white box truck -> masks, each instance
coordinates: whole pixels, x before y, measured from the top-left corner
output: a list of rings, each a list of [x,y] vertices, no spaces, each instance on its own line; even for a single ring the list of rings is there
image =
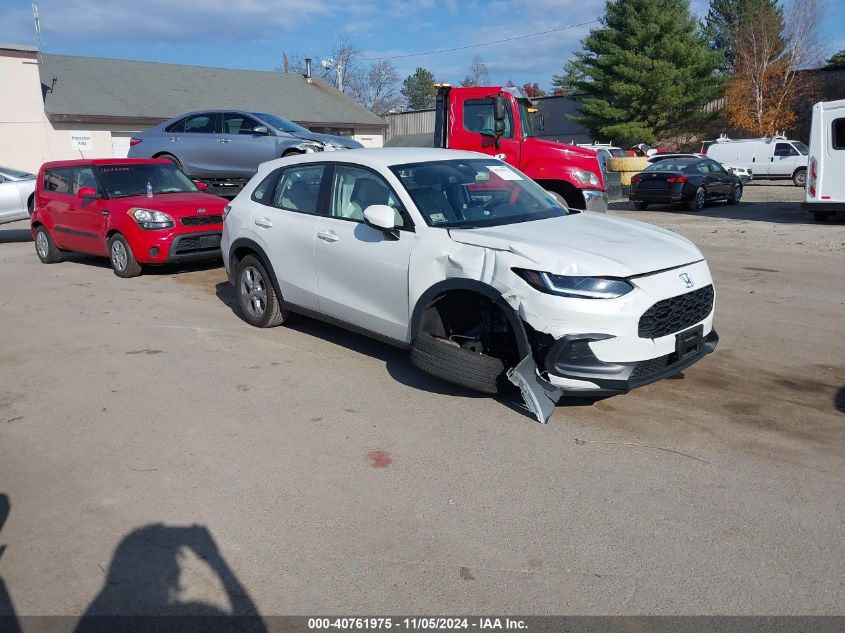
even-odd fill
[[[711,143],[706,143],[703,149],[707,156],[721,163],[726,167],[741,167],[750,171],[755,179],[791,179],[797,187],[805,187],[808,159],[808,147],[800,141],[791,140],[781,137],[740,140],[733,140],[724,136]]]
[[[815,103],[812,113],[809,154],[809,171],[805,197],[802,208],[813,214],[816,220],[823,221],[838,212],[845,212],[845,100]]]

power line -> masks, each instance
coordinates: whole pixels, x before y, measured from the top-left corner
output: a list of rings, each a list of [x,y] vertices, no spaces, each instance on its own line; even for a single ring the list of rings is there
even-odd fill
[[[360,61],[377,61],[387,59],[397,59],[450,52],[480,47],[549,34],[583,26],[599,22],[600,18],[594,18],[590,20],[580,23],[528,34],[506,38],[488,42],[473,44],[450,48],[405,54],[395,55],[388,55],[380,57],[370,58],[364,58]]]

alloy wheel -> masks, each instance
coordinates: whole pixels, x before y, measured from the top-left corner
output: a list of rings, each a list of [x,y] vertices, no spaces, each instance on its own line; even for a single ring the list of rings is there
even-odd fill
[[[705,202],[705,193],[703,189],[699,189],[696,193],[695,204],[696,204],[696,208],[700,210],[704,208]]]
[[[252,317],[257,319],[262,317],[267,307],[267,289],[262,275],[255,267],[249,266],[244,271],[241,278],[240,291],[244,304],[247,310]]]
[[[111,260],[116,270],[121,271],[126,269],[128,258],[126,250],[122,242],[118,239],[112,243],[111,250]]]
[[[47,258],[49,250],[49,246],[47,238],[43,230],[36,233],[35,242],[36,248],[38,255],[42,258]]]

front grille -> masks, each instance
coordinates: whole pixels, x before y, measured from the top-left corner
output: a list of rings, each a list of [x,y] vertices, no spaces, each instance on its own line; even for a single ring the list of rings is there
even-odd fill
[[[640,318],[638,332],[640,338],[657,338],[681,331],[703,320],[713,310],[714,292],[712,284],[708,286],[686,294],[670,298],[659,302],[650,307]]]
[[[677,362],[677,354],[674,353],[641,362],[636,365],[629,378],[630,381],[635,381],[645,379],[653,375],[658,374]]]
[[[185,226],[197,226],[219,224],[223,222],[223,215],[209,215],[207,216],[201,215],[200,215],[181,218],[181,223]]]
[[[175,255],[183,255],[211,251],[220,248],[221,238],[221,233],[215,234],[208,234],[184,236],[180,238],[175,250]]]

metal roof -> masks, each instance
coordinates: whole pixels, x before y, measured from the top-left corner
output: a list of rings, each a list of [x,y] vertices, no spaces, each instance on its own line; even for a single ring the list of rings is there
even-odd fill
[[[230,69],[113,59],[43,54],[40,74],[45,96],[45,108],[51,119],[61,121],[166,120],[184,112],[206,109],[231,109],[266,112],[308,125],[347,126],[385,126],[384,121],[326,83],[316,78],[310,83],[301,75],[276,72]]]

